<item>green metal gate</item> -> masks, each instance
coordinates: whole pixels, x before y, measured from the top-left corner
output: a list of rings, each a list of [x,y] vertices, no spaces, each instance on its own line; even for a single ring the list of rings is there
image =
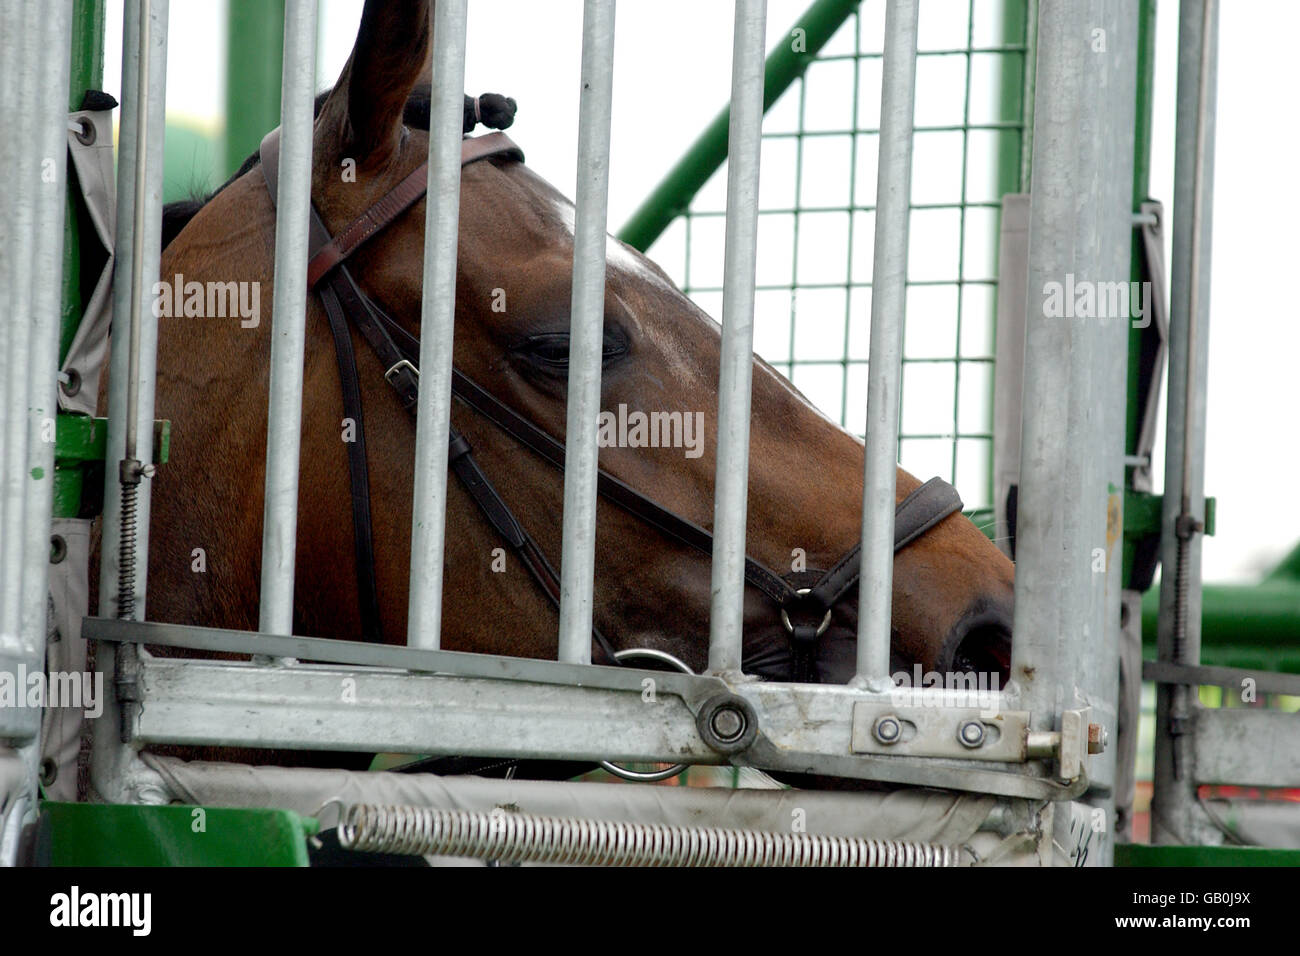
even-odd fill
[[[917,475],[939,475],[958,484],[969,507],[991,504],[993,363],[1001,196],[1026,188],[1032,119],[1033,3],[1029,0],[971,0],[964,4],[923,4],[919,24],[909,279],[900,434],[900,464]],[[769,57],[761,177],[755,348],[829,416],[860,436],[864,432],[884,6],[879,0],[822,0],[813,4]],[[725,208],[726,114],[724,110],[623,228],[620,238],[647,251],[709,315],[721,314],[721,270]]]

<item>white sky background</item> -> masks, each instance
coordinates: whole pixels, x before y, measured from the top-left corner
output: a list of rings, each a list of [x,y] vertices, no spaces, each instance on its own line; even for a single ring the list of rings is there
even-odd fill
[[[1296,173],[1300,144],[1293,105],[1300,79],[1293,46],[1300,29],[1300,4],[1289,0],[1235,0],[1221,5],[1208,412],[1207,491],[1219,498],[1217,536],[1206,541],[1203,569],[1207,580],[1250,580],[1273,564],[1300,538],[1300,511],[1282,496],[1300,470],[1295,418],[1300,392],[1300,307],[1282,288],[1300,263],[1300,177]],[[616,231],[722,106],[729,93],[732,4],[723,0],[622,0],[617,9],[609,216],[611,231]],[[572,196],[576,155],[582,3],[577,0],[471,0],[465,91],[506,93],[519,101],[519,114],[510,135],[525,148],[530,167]],[[225,3],[220,0],[176,0],[171,5],[168,112],[219,124],[224,95]],[[1152,194],[1169,204],[1172,191],[1177,2],[1164,0],[1159,7]],[[332,84],[351,49],[362,0],[320,0],[319,86]],[[809,0],[768,0],[768,49],[780,42]],[[110,0],[106,87],[119,89],[121,0]],[[968,0],[925,0],[924,7],[949,4],[961,11]]]

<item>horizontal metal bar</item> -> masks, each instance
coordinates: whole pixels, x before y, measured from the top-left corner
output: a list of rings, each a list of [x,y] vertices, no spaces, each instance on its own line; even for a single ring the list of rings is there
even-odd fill
[[[481,654],[373,644],[360,642],[156,623],[141,623],[89,617],[83,619],[83,635],[87,640],[166,646],[219,653],[262,655],[361,667],[372,667],[469,677],[553,684],[598,686],[603,688],[642,691],[641,678],[653,674],[658,688],[676,694],[710,695],[726,691],[726,684],[714,678],[664,672],[645,672],[625,667],[594,666]]]
[[[918,50],[916,54],[918,58],[975,54],[1013,54],[1027,52],[1027,47],[1023,44],[1008,44],[994,46],[961,48],[945,48],[930,50]],[[883,50],[874,52],[857,52],[849,54],[834,54],[822,55],[817,58],[818,63],[881,59],[885,56]]]
[[[914,132],[918,133],[939,132],[996,131],[1018,131],[1023,129],[1024,123],[1012,120],[983,123],[931,125],[915,127]],[[763,139],[796,139],[879,134],[880,129],[876,127],[855,127],[824,130],[805,130],[764,133]]]
[[[1167,661],[1145,660],[1142,666],[1142,679],[1160,684],[1170,684],[1190,686],[1216,686],[1243,689],[1247,687],[1259,694],[1279,694],[1300,696],[1300,674],[1278,673],[1249,668],[1194,665],[1185,665]]]
[[[86,639],[184,647],[198,650],[335,662],[335,666],[289,664],[273,667],[240,662],[141,657],[139,685],[144,706],[136,718],[140,741],[336,750],[364,750],[659,762],[718,763],[725,759],[697,739],[696,716],[710,698],[729,692],[749,703],[758,719],[758,736],[749,750],[731,757],[732,763],[764,769],[887,781],[1035,799],[1068,799],[1087,783],[1083,776],[1070,788],[1039,777],[1041,764],[981,763],[961,759],[850,754],[855,705],[880,706],[898,702],[894,692],[876,694],[835,686],[742,682],[732,686],[710,677],[266,634],[87,618],[83,624]],[[1016,699],[992,692],[977,701],[986,713],[1014,710]],[[647,685],[654,688],[654,701],[645,700]]]
[[[756,291],[789,291],[793,289],[805,290],[824,289],[872,289],[872,282],[786,283],[782,284],[761,284],[756,286]],[[997,286],[997,279],[950,278],[934,280],[908,280],[905,288],[941,286]],[[689,286],[685,289],[690,293],[711,292],[719,292],[723,291],[721,286]]]
[[[235,662],[146,658],[141,661],[138,687],[144,705],[135,721],[135,739],[141,743],[211,744],[216,746],[414,753],[433,755],[476,754],[544,759],[716,763],[725,760],[701,740],[692,712],[682,698],[658,688],[653,705],[643,699],[641,688],[619,690],[517,681],[504,688],[498,680],[353,669],[322,665],[267,667]]]
[[[1297,732],[1297,714],[1277,710],[1233,708],[1229,709],[1198,709],[1195,714],[1191,739],[1193,755],[1193,775],[1196,783],[1265,787],[1300,787],[1300,736]]]

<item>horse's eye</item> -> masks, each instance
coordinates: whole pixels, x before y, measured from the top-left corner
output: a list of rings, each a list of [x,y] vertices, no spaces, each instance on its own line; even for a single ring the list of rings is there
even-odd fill
[[[570,337],[567,333],[547,333],[531,336],[519,347],[519,351],[544,368],[553,371],[564,371],[569,367]],[[607,365],[626,354],[627,346],[621,337],[607,333],[603,345],[603,364]]]
[[[536,360],[547,365],[557,367],[567,367],[569,358],[570,339],[568,334],[556,333],[531,337],[525,346],[529,355]]]

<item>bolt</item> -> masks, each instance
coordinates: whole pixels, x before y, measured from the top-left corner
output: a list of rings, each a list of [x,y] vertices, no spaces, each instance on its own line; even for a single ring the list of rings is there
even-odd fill
[[[743,714],[735,708],[729,707],[718,708],[711,720],[711,728],[720,740],[728,742],[739,738],[745,729],[745,719]]]
[[[1090,754],[1099,754],[1105,751],[1108,741],[1108,733],[1102,725],[1091,722],[1088,726],[1088,743],[1087,752]]]
[[[964,722],[959,726],[958,735],[959,742],[964,746],[972,749],[980,747],[985,739],[985,726],[978,720],[969,720]]]
[[[883,716],[877,720],[873,729],[873,733],[878,742],[885,745],[891,745],[897,743],[901,737],[901,724],[895,716]]]

